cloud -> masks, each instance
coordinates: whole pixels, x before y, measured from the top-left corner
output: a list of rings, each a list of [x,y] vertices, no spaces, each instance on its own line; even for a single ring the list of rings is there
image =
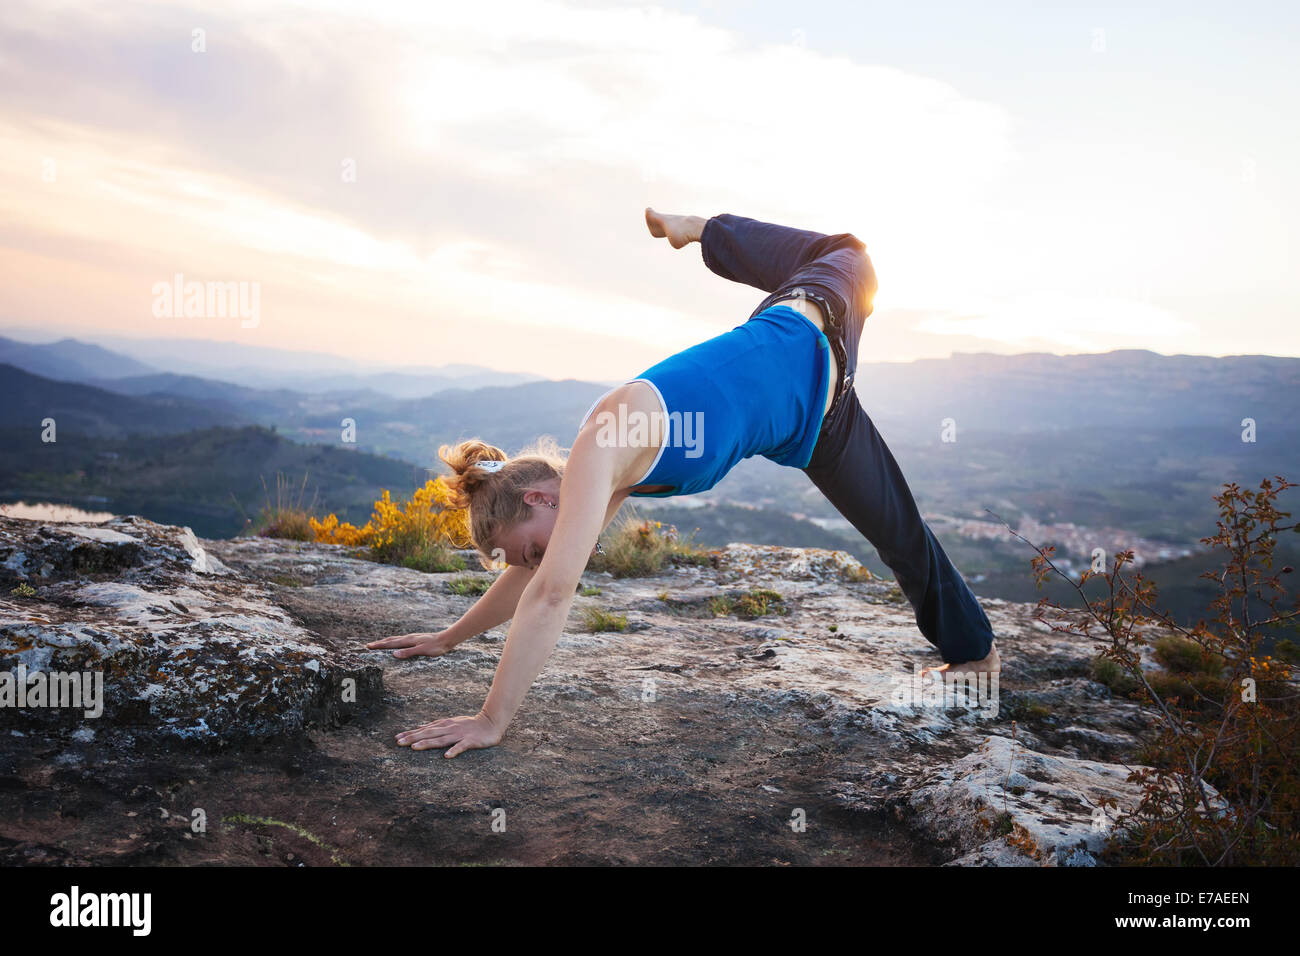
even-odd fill
[[[653,8],[528,1],[492,4],[232,3],[216,8],[170,3],[6,4],[0,19],[0,80],[8,91],[0,116],[8,156],[0,198],[31,231],[65,239],[69,271],[87,241],[119,244],[139,263],[140,278],[180,271],[267,276],[291,319],[264,334],[355,348],[354,307],[365,302],[368,328],[378,338],[400,339],[417,328],[429,297],[472,297],[484,339],[449,340],[446,361],[483,361],[493,328],[544,328],[571,343],[570,360],[545,371],[576,375],[600,357],[582,344],[591,333],[638,342],[649,360],[742,321],[756,295],[713,278],[694,256],[677,258],[648,240],[639,217],[643,205],[709,215],[729,211],[815,229],[887,236],[893,249],[923,248],[935,224],[973,213],[986,190],[1015,160],[1010,113],[932,79],[827,54],[797,43],[757,45],[691,16]],[[43,155],[59,158],[58,189],[32,188]],[[207,53],[190,51],[191,30],[206,30]],[[356,183],[343,182],[339,171],[347,158],[356,161]]]

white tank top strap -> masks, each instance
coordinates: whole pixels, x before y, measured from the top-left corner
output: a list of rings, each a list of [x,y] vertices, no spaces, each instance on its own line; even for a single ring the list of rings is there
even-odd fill
[[[636,382],[644,382],[654,388],[657,395],[659,390],[649,379],[641,378],[636,378],[622,383],[611,388],[597,398],[592,404],[582,419],[578,429],[579,432],[597,406],[614,391],[624,385]],[[664,404],[662,395],[659,395],[661,406]],[[666,415],[666,407],[664,409]]]

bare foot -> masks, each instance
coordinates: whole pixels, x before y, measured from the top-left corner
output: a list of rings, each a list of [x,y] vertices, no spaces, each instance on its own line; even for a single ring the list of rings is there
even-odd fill
[[[968,672],[1000,673],[1000,658],[996,649],[996,641],[991,644],[990,653],[983,660],[965,662],[957,664],[945,664],[939,667],[922,669],[922,675],[930,673],[941,673],[946,674]]]
[[[656,238],[667,238],[674,249],[679,249],[691,242],[700,240],[706,219],[696,216],[659,214],[650,207],[646,207],[645,214],[646,223],[652,236]]]

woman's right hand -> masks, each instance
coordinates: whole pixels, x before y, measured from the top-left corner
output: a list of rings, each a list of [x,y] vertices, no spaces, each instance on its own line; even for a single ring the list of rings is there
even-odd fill
[[[448,638],[448,630],[437,632],[416,632],[392,636],[367,643],[366,648],[375,650],[394,649],[394,656],[398,658],[407,658],[421,655],[434,657],[444,655],[456,646],[457,642]]]

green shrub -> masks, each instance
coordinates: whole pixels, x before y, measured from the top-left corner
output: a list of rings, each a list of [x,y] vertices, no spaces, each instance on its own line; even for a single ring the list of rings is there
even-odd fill
[[[1115,695],[1127,697],[1137,691],[1140,685],[1128,672],[1112,659],[1099,655],[1093,659],[1091,667],[1091,675],[1092,679],[1107,686]]]
[[[1155,657],[1167,670],[1180,674],[1192,675],[1196,674],[1215,675],[1220,674],[1226,663],[1222,655],[1215,655],[1195,642],[1178,636],[1165,636],[1156,641],[1153,648]]]
[[[474,596],[481,596],[490,588],[493,582],[488,578],[469,575],[455,577],[447,582],[447,589],[454,594],[467,597]]]
[[[789,609],[785,607],[782,596],[772,589],[754,589],[735,597],[725,595],[711,599],[710,606],[714,616],[726,616],[733,613],[742,618],[751,619],[771,614],[787,614]]]
[[[466,564],[464,558],[444,546],[424,542],[414,543],[404,543],[399,540],[384,546],[372,549],[373,559],[383,563],[388,563],[427,573],[440,573],[465,570]]]
[[[584,607],[581,612],[586,630],[593,633],[608,631],[622,632],[626,630],[628,623],[626,615],[613,613],[597,607]]]

